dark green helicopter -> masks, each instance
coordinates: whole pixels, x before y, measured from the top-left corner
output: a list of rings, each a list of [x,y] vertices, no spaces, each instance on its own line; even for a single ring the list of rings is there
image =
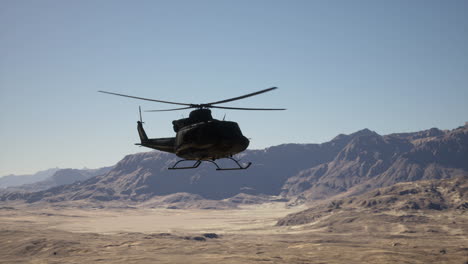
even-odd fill
[[[204,161],[210,162],[214,164],[218,170],[235,170],[246,169],[251,165],[251,161],[245,165],[241,165],[238,160],[233,158],[234,155],[243,151],[249,146],[249,140],[242,133],[237,123],[231,121],[217,120],[212,117],[210,108],[216,108],[234,110],[286,110],[282,108],[246,108],[217,106],[217,105],[257,95],[277,89],[277,86],[262,90],[241,96],[214,102],[202,104],[179,103],[139,97],[103,91],[98,92],[109,94],[143,100],[185,106],[179,108],[159,110],[150,110],[145,112],[174,111],[195,108],[190,114],[189,117],[173,121],[173,128],[176,133],[176,137],[164,138],[148,138],[142,124],[141,109],[140,110],[140,121],[137,121],[137,127],[141,143],[135,144],[158,150],[175,154],[183,159],[178,161],[168,169],[189,169],[196,168]],[[221,168],[214,160],[226,158],[235,162],[238,167],[228,168]],[[181,167],[176,167],[179,163],[188,160],[192,160],[196,162],[191,166]]]

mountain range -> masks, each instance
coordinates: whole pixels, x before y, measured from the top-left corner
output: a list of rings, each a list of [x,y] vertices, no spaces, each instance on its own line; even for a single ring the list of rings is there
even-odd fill
[[[333,160],[302,171],[298,174],[288,179],[283,188],[282,195],[288,197],[298,197],[305,200],[319,200],[337,195],[344,196],[358,195],[375,188],[389,186],[401,182],[435,179],[443,179],[466,175],[468,171],[468,128],[464,126],[450,131],[444,131],[434,128],[424,131],[413,133],[405,133],[382,136],[370,131],[361,132],[359,136],[355,135]]]
[[[285,144],[261,150],[247,150],[236,157],[242,160],[254,163],[248,170],[238,171],[216,171],[212,164],[202,164],[198,169],[174,171],[166,169],[178,159],[174,155],[156,151],[135,154],[126,156],[106,173],[100,174],[83,181],[59,186],[37,192],[25,193],[11,193],[0,196],[0,200],[25,200],[29,202],[44,201],[54,202],[87,199],[103,201],[118,200],[147,201],[151,198],[179,193],[188,193],[205,199],[218,200],[226,199],[240,194],[277,196],[290,200],[295,204],[308,201],[359,195],[374,189],[393,185],[399,182],[407,182],[450,178],[468,175],[468,125],[456,129],[443,131],[436,128],[412,133],[399,133],[382,136],[368,129],[361,130],[349,135],[339,135],[330,141],[322,144]]]
[[[52,168],[46,170],[40,171],[36,173],[27,175],[13,175],[13,174],[0,177],[0,189],[9,187],[16,186],[38,182],[46,179],[51,176],[60,169],[58,168]]]
[[[5,176],[4,186],[8,186],[6,188],[0,189],[0,193],[30,192],[34,192],[48,189],[54,187],[74,183],[79,181],[83,181],[95,176],[107,173],[113,168],[111,167],[102,167],[104,168],[92,169],[59,169],[57,168],[39,172],[33,175],[19,176],[15,175]],[[24,177],[27,179],[22,179]]]

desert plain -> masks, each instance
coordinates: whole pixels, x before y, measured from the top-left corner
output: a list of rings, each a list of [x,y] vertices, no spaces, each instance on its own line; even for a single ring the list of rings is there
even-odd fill
[[[463,264],[468,263],[468,216],[462,211],[398,211],[374,212],[367,210],[345,210],[330,214],[303,225],[278,225],[278,220],[289,214],[304,210],[305,206],[288,208],[284,202],[262,204],[242,205],[238,208],[222,210],[212,209],[169,209],[122,206],[102,206],[76,203],[58,204],[38,203],[34,204],[14,203],[0,206],[0,263],[288,263],[456,263]]]

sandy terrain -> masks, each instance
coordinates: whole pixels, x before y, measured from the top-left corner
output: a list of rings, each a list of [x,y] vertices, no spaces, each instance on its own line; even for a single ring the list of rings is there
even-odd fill
[[[77,207],[55,207],[15,205],[0,205],[0,263],[457,263],[461,264],[468,263],[468,218],[465,214],[453,211],[406,215],[402,212],[379,213],[374,215],[358,211],[330,217],[307,225],[279,227],[275,225],[279,218],[304,208],[286,209],[282,203],[273,204],[244,206],[239,209],[227,210],[181,210],[136,208],[130,209],[85,209]],[[395,222],[396,217],[401,221]]]

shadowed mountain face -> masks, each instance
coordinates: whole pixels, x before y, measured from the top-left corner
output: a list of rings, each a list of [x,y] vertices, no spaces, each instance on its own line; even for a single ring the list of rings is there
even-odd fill
[[[246,161],[252,161],[253,165],[248,170],[238,171],[216,171],[212,164],[204,164],[195,170],[181,170],[175,171],[166,169],[178,159],[174,155],[157,151],[128,155],[122,160],[107,174],[95,177],[81,183],[56,187],[45,191],[30,194],[3,196],[2,199],[25,199],[32,202],[44,199],[51,201],[77,200],[90,198],[100,200],[128,199],[142,201],[152,197],[182,192],[200,195],[208,199],[225,199],[236,195],[240,193],[277,195],[286,180],[306,168],[329,161],[350,141],[346,138],[321,144],[289,144],[272,147],[265,150],[250,150],[243,153],[240,158]],[[233,166],[226,160],[224,166]]]
[[[289,178],[283,187],[282,195],[286,197],[298,197],[303,200],[315,200],[327,198],[338,194],[346,196],[359,194],[375,188],[392,185],[396,183],[429,179],[444,179],[468,174],[468,130],[465,126],[451,131],[444,132],[437,129],[432,129],[416,133],[398,134],[382,136],[368,130],[364,130],[354,134],[353,138],[338,154],[333,160],[302,171],[293,177]]]
[[[78,200],[82,199],[113,200],[128,199],[138,201],[148,200],[152,197],[172,194],[181,192],[199,195],[208,199],[224,199],[242,193],[254,195],[262,194],[273,195],[280,194],[287,199],[307,200],[322,199],[334,196],[346,196],[359,194],[374,188],[392,185],[398,182],[413,181],[425,179],[441,179],[468,174],[468,127],[463,127],[450,131],[434,129],[413,133],[405,133],[382,136],[367,129],[348,135],[340,135],[329,142],[321,144],[285,144],[261,150],[247,150],[237,157],[244,161],[250,161],[254,164],[246,171],[216,171],[212,164],[203,164],[198,169],[173,171],[166,169],[178,159],[172,154],[157,152],[151,152],[128,155],[109,172],[78,183],[56,187],[48,190],[29,194],[12,194],[0,196],[0,200],[25,199],[30,202],[42,200],[51,201]]]

